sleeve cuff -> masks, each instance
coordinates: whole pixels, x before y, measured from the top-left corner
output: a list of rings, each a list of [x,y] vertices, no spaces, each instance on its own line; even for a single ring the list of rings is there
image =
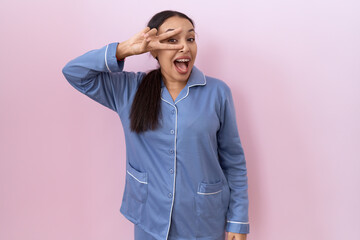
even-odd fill
[[[244,222],[230,221],[228,219],[226,227],[226,232],[232,232],[237,233],[248,234],[250,229],[249,223],[248,222]]]
[[[123,60],[118,61],[116,57],[116,53],[118,42],[114,42],[109,44],[108,44],[106,49],[105,52],[105,63],[107,68],[109,72],[119,72],[123,71],[125,61]]]

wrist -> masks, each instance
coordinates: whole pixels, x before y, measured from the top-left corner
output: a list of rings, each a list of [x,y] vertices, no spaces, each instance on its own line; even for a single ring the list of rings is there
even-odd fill
[[[124,60],[127,57],[132,55],[128,52],[128,45],[126,41],[125,41],[123,42],[122,42],[117,45],[116,56],[116,57],[118,61]]]

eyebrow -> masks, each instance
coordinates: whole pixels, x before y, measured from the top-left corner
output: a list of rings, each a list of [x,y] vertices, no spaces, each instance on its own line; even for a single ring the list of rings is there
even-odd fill
[[[175,29],[168,29],[164,32],[172,31]],[[194,29],[191,29],[187,32],[195,32]]]

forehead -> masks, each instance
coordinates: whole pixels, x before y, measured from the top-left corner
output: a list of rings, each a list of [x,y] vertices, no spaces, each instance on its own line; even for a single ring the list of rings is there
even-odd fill
[[[179,17],[177,16],[173,16],[175,17],[171,17],[164,21],[164,22],[159,28],[158,32],[161,33],[165,32],[169,29],[175,29],[181,27],[182,27],[182,32],[188,32],[189,30],[194,28],[190,21],[188,19]]]

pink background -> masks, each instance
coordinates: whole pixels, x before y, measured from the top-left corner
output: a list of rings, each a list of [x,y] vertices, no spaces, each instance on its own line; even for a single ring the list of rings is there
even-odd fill
[[[68,61],[92,49],[99,48],[111,42],[124,41],[145,27],[151,16],[160,10],[171,9],[182,11],[194,19],[198,36],[198,53],[196,65],[208,75],[222,79],[231,87],[235,102],[239,131],[244,147],[248,168],[250,211],[250,231],[248,240],[359,239],[360,195],[360,126],[360,2],[355,0],[320,0],[184,1],[130,1],[94,0],[80,1],[68,0],[58,1],[40,0],[26,1],[2,0],[0,10],[0,68],[0,240],[133,239],[133,225],[119,213],[125,178],[125,143],[120,119],[115,113],[76,91],[63,77],[61,70]],[[125,71],[146,71],[156,66],[148,54],[127,58]]]

